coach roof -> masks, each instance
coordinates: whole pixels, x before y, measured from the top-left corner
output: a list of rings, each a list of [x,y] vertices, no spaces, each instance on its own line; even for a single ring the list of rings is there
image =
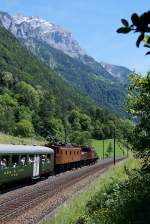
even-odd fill
[[[42,146],[38,146],[26,145],[20,145],[4,144],[0,144],[0,154],[50,154],[48,153],[52,154],[55,152],[50,148]]]

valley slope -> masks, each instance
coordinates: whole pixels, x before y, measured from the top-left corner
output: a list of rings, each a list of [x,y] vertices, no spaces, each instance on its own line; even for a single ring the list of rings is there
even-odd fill
[[[86,53],[73,38],[71,34],[60,27],[37,17],[13,16],[6,13],[0,12],[0,20],[3,25],[14,34],[19,41],[31,51],[42,59],[50,67],[56,70],[59,75],[68,82],[77,88],[81,92],[85,95],[91,97],[97,104],[107,106],[111,110],[118,113],[124,113],[124,102],[126,97],[127,91],[125,83],[119,78],[125,73],[121,74],[121,69],[120,72],[120,76],[115,76],[108,72],[108,70],[104,68],[103,64],[98,63],[91,57],[86,54]],[[125,75],[125,79],[127,79],[128,73],[129,69]]]
[[[100,108],[94,104],[94,102],[87,97],[83,96],[77,89],[71,86],[64,80],[56,72],[51,69],[44,63],[20,44],[18,40],[8,31],[4,27],[0,26],[0,115],[0,131],[4,133],[8,133],[13,135],[17,135],[26,137],[31,136],[40,135],[45,137],[49,135],[62,141],[66,138],[66,140],[78,143],[78,144],[86,140],[86,141],[91,137],[96,137],[100,138],[104,135],[108,137],[111,137],[115,121],[117,121],[115,116],[102,107]]]

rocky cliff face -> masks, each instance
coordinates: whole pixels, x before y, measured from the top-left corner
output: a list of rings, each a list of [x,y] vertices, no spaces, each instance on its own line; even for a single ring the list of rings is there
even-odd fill
[[[115,78],[122,82],[123,83],[127,83],[128,81],[128,76],[133,72],[127,68],[122,66],[114,65],[103,62],[101,62],[101,64],[105,70]]]
[[[73,39],[71,33],[66,31],[59,26],[56,25],[52,23],[50,23],[38,17],[34,17],[32,16],[28,17],[20,15],[14,16],[9,15],[9,14],[4,12],[0,12],[0,20],[4,27],[14,34],[17,38],[26,40],[26,46],[33,45],[32,47],[34,47],[34,42],[37,41],[42,41],[57,49],[61,50],[65,53],[72,57],[78,58],[86,54],[84,50],[79,46],[78,42]]]
[[[60,50],[64,53],[72,57],[73,58],[80,60],[83,64],[87,65],[93,72],[97,74],[102,74],[107,76],[105,77],[110,77],[110,74],[103,68],[101,64],[96,61],[91,57],[86,54],[86,53],[80,46],[76,40],[74,40],[70,32],[65,31],[64,29],[59,26],[52,23],[46,21],[38,17],[30,16],[31,17],[21,16],[23,15],[12,16],[7,13],[3,12],[0,12],[0,20],[4,27],[8,30],[15,35],[16,38],[20,40],[23,44],[25,46],[33,52],[38,52],[38,45],[45,45],[45,44],[56,49]],[[52,58],[50,58],[49,61],[49,66],[51,67],[55,67],[56,63],[54,62]]]

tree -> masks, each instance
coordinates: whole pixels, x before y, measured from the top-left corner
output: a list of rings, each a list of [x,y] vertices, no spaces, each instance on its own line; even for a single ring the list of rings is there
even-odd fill
[[[5,86],[7,88],[11,88],[13,84],[14,80],[12,73],[3,71],[3,72],[0,73],[0,85]]]
[[[147,77],[143,77],[140,75],[138,75],[137,74],[132,76],[132,81],[130,85],[129,104],[129,111],[136,120],[136,125],[133,131],[132,136],[133,134],[132,143],[134,149],[141,151],[150,150],[150,74],[147,75]]]
[[[131,77],[129,89],[129,112],[133,117],[136,122],[136,124],[132,134],[132,140],[130,139],[132,143],[133,147],[133,149],[137,150],[141,152],[145,151],[150,150],[150,72],[148,72],[146,77],[137,74],[133,74]],[[150,36],[146,34],[150,33],[150,11],[149,11],[139,15],[135,13],[133,13],[131,17],[131,24],[130,26],[128,21],[124,19],[121,20],[124,26],[118,29],[117,32],[126,34],[132,31],[140,34],[136,42],[136,46],[139,47],[140,44],[143,40],[144,44],[144,47],[149,48],[150,48]],[[150,50],[146,54],[146,55],[150,54]]]
[[[91,136],[89,132],[87,131],[82,131],[84,132],[80,131],[74,131],[70,137],[71,142],[74,143],[78,144],[79,145],[91,145]]]
[[[26,137],[31,137],[35,134],[33,126],[31,122],[27,120],[23,119],[19,121],[16,126],[16,134],[19,135]]]
[[[14,131],[16,120],[16,112],[18,104],[17,101],[13,99],[10,95],[6,94],[2,95],[0,95],[0,131],[11,134],[15,133],[14,132]]]
[[[95,123],[93,133],[93,137],[97,139],[103,139],[104,134],[102,129],[103,127],[100,121],[98,120],[97,120],[93,123]]]
[[[81,113],[79,119],[80,117],[80,122],[82,130],[85,131],[89,131],[90,132],[92,128],[91,123],[91,119],[88,115]]]
[[[136,42],[136,46],[139,47],[141,42],[143,41],[144,43],[144,47],[150,48],[150,36],[146,34],[150,33],[150,11],[144,13],[140,15],[136,14],[138,13],[133,13],[131,17],[131,25],[129,25],[129,22],[125,19],[121,19],[121,21],[123,25],[123,27],[121,27],[116,31],[119,33],[124,33],[124,34],[134,31],[132,32],[139,33],[139,34],[138,38]],[[146,54],[146,55],[150,54],[150,52],[149,50]]]
[[[15,96],[19,103],[20,102],[22,105],[27,106],[31,109],[32,109],[36,110],[39,106],[40,101],[38,92],[34,87],[27,83],[23,81],[18,83],[17,84],[15,89],[16,91],[16,96]]]
[[[110,156],[113,150],[112,143],[110,142],[107,148],[107,152],[108,156]]]

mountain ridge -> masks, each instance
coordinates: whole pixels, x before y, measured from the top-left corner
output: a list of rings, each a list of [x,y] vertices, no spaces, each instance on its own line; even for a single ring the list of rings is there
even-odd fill
[[[102,66],[103,66],[105,70],[109,72],[111,75],[119,80],[123,83],[127,84],[128,82],[128,77],[132,72],[132,71],[124,66],[109,64],[111,63],[101,62],[100,62]]]
[[[62,50],[67,54],[72,57],[78,57],[85,54],[84,50],[80,48],[78,42],[73,39],[72,40],[72,35],[71,33],[66,31],[61,27],[52,23],[50,23],[43,19],[39,17],[35,16],[28,16],[30,17],[20,15],[16,16],[12,16],[9,14],[4,12],[0,12],[0,19],[4,27],[14,34],[17,38],[21,38],[26,39],[33,37],[31,38],[38,38],[39,40],[43,40],[48,44],[55,48]],[[68,45],[68,47],[65,46]]]
[[[67,39],[63,37],[66,33],[63,29],[64,35],[60,37],[61,32],[61,28],[57,25],[57,30],[50,32],[50,31],[54,25],[36,17],[13,17],[6,13],[0,13],[0,20],[4,27],[11,31],[22,44],[24,46],[36,55],[41,59],[50,67],[56,70],[59,75],[75,87],[85,95],[92,98],[97,104],[106,106],[113,111],[117,112],[118,111],[122,113],[123,109],[123,103],[125,99],[126,93],[126,87],[124,87],[124,83],[120,82],[117,78],[110,74],[100,63],[96,61],[91,57],[86,54],[80,47],[78,43],[70,38],[71,33],[67,33]],[[62,45],[57,44],[60,42],[67,47],[62,49]],[[51,44],[51,39],[55,40],[55,45]],[[48,25],[48,34],[46,33],[46,41],[45,38],[45,33],[47,30]],[[41,23],[47,24],[41,27]],[[69,37],[69,44],[67,42]],[[17,20],[18,22],[14,21]]]

